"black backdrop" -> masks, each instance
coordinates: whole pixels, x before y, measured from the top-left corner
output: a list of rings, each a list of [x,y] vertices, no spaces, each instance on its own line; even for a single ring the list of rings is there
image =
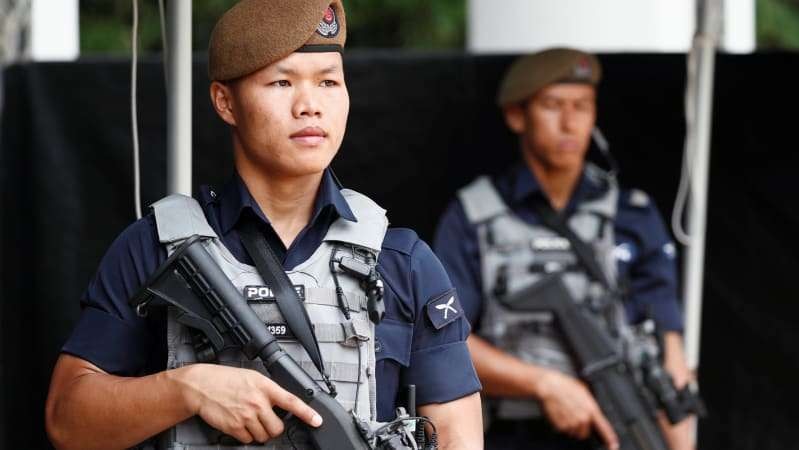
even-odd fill
[[[43,429],[43,406],[52,365],[79,312],[78,300],[107,245],[133,218],[128,86],[129,68],[126,61],[89,60],[68,64],[38,64],[13,67],[4,72],[4,107],[0,153],[0,376],[0,448],[48,448]],[[797,157],[792,141],[798,126],[793,112],[799,100],[795,85],[799,54],[761,54],[748,56],[720,56],[718,63],[711,174],[708,248],[700,380],[711,414],[701,425],[701,449],[795,449],[793,426],[798,421],[799,387],[795,386],[799,356],[795,323],[799,308],[796,278],[799,219],[796,179]],[[388,209],[393,225],[412,227],[429,240],[439,213],[457,188],[479,173],[498,171],[514,159],[514,144],[492,102],[496,84],[510,57],[475,57],[458,54],[412,54],[371,52],[348,54],[346,66],[352,103],[348,133],[334,167],[345,185],[366,192]],[[606,78],[599,91],[599,122],[621,164],[623,185],[643,188],[653,195],[661,211],[668,218],[677,185],[684,127],[682,115],[685,57],[678,55],[629,55],[603,55]],[[144,201],[150,203],[165,191],[165,97],[161,66],[154,59],[141,64],[139,101]],[[231,168],[229,136],[207,101],[207,81],[202,60],[195,61],[194,170],[196,183],[222,183]]]

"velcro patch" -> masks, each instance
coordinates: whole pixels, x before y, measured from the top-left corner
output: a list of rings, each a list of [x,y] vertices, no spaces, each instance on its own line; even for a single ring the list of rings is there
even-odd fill
[[[270,287],[263,285],[249,285],[244,287],[243,293],[248,303],[272,303],[276,301],[273,291]],[[305,291],[303,285],[293,285],[295,291],[300,299],[304,301],[305,299]]]
[[[285,323],[266,323],[265,325],[271,334],[277,339],[296,339],[295,336],[290,329]]]
[[[426,306],[427,315],[434,327],[438,330],[451,323],[463,315],[463,311],[461,306],[455,289],[454,288],[429,301]]]

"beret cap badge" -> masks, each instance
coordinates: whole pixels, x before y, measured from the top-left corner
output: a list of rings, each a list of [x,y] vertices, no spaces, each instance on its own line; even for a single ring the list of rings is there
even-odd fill
[[[328,38],[332,38],[336,36],[339,31],[339,27],[337,18],[334,9],[329,5],[326,11],[316,30],[317,33],[322,36]]]
[[[583,57],[575,64],[573,74],[573,78],[577,80],[590,80],[592,77],[592,69],[591,64],[588,58]]]

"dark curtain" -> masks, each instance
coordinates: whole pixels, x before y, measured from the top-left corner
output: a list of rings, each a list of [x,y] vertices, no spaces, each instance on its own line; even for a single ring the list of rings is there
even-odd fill
[[[48,448],[43,426],[43,410],[50,373],[61,346],[79,314],[78,300],[109,243],[134,218],[128,65],[127,61],[88,60],[69,64],[35,64],[12,67],[4,72],[4,99],[0,147],[0,393],[0,448]],[[794,381],[799,368],[798,329],[793,325],[799,312],[799,287],[795,281],[799,208],[795,172],[799,162],[792,144],[797,126],[792,107],[799,98],[795,86],[799,54],[762,54],[746,56],[719,56],[717,67],[700,381],[711,415],[701,423],[701,449],[797,449],[791,426],[798,421],[799,390]],[[369,194],[388,210],[393,226],[410,226],[430,240],[439,214],[457,189],[478,174],[500,171],[515,159],[515,143],[493,102],[497,83],[511,57],[478,57],[446,53],[419,54],[370,52],[347,54],[346,68],[352,105],[347,136],[333,167],[345,185]],[[599,123],[622,167],[622,185],[647,190],[668,219],[678,181],[684,134],[683,101],[685,58],[681,55],[626,55],[602,55],[606,78],[599,89]],[[165,193],[165,94],[161,65],[153,58],[140,65],[139,114],[144,202],[152,203]],[[209,105],[204,60],[196,60],[194,83],[194,179],[197,185],[223,183],[232,169],[228,132]]]

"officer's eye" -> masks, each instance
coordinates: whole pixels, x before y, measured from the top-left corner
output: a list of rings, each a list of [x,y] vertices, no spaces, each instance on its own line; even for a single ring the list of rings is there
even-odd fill
[[[325,87],[333,87],[338,85],[338,83],[336,81],[332,80],[323,80],[320,84],[320,86]]]
[[[288,87],[291,85],[289,81],[287,80],[278,80],[271,83],[270,84],[271,86]]]
[[[555,110],[559,108],[561,103],[554,99],[543,99],[542,103],[541,101],[541,106],[546,109],[551,110]]]
[[[590,111],[592,108],[592,103],[589,101],[579,101],[581,102],[577,102],[576,107],[577,110],[582,111]]]

